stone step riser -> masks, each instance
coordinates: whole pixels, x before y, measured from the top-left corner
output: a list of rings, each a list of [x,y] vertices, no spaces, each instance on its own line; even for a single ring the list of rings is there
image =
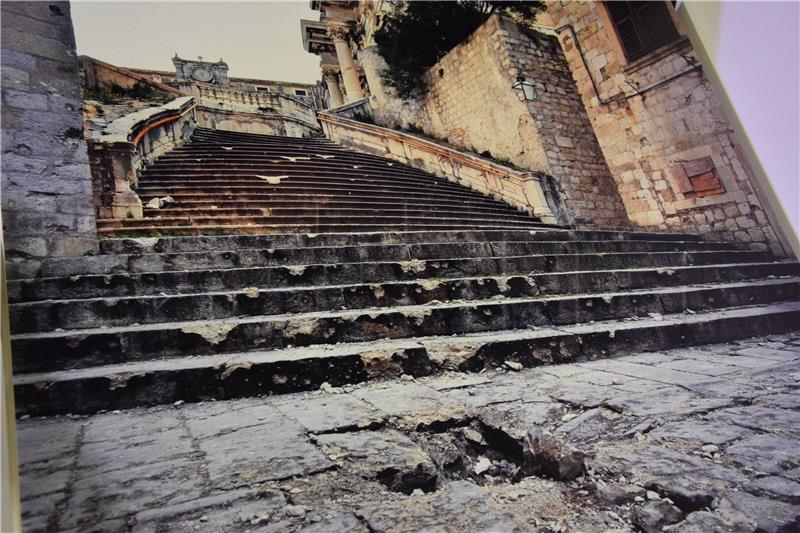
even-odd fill
[[[497,242],[487,243],[463,242],[459,243],[399,244],[306,248],[221,250],[217,252],[188,252],[180,254],[119,254],[47,260],[42,266],[42,277],[52,277],[95,274],[134,273],[231,268],[385,261],[397,261],[516,256],[538,254],[548,255],[569,254],[707,251],[731,251],[737,249],[733,244],[707,242],[628,241],[540,241],[536,242]]]
[[[364,196],[372,196],[383,197],[385,201],[392,194],[402,193],[410,198],[430,198],[434,199],[446,197],[469,200],[481,194],[467,189],[452,189],[434,186],[424,188],[418,187],[407,187],[388,185],[375,185],[351,183],[347,184],[338,184],[322,181],[318,181],[314,183],[296,183],[289,180],[279,185],[271,185],[265,181],[261,184],[230,186],[223,184],[215,186],[181,187],[155,187],[141,186],[137,190],[142,199],[176,195],[195,195],[199,194],[212,195],[259,194],[300,192],[307,195],[327,195],[347,197],[349,193],[358,193]]]
[[[358,201],[366,203],[383,203],[390,202],[394,196],[372,191],[355,191],[351,194],[347,194],[312,191],[304,189],[286,189],[275,193],[259,192],[239,192],[222,194],[215,196],[198,192],[179,193],[175,192],[167,193],[139,194],[144,204],[156,197],[170,196],[177,202],[188,200],[200,200],[207,201],[214,198],[236,201],[258,200],[263,201],[286,201],[290,200],[313,201],[322,204],[333,203],[341,201]],[[419,200],[428,203],[448,203],[466,206],[477,204],[509,209],[509,206],[488,197],[455,196],[417,191],[413,193],[404,193],[402,202],[415,202]]]
[[[409,231],[439,231],[464,230],[477,228],[502,230],[506,229],[527,228],[534,229],[545,225],[533,223],[527,226],[473,221],[468,224],[447,223],[439,224],[410,223],[406,224],[382,224],[378,225],[358,224],[313,224],[299,225],[283,224],[267,225],[245,224],[196,224],[179,226],[157,225],[158,219],[153,219],[154,225],[149,227],[135,228],[116,227],[98,228],[98,233],[102,238],[128,238],[174,236],[255,235],[271,235],[289,232],[306,233],[339,233],[351,230],[364,232]]]
[[[461,200],[449,201],[442,199],[437,201],[429,200],[412,201],[399,198],[395,201],[391,202],[372,197],[362,197],[362,199],[340,198],[335,199],[322,197],[316,200],[283,200],[271,199],[239,200],[223,198],[216,200],[205,197],[192,200],[183,198],[200,195],[185,195],[173,197],[176,201],[169,207],[189,209],[208,209],[212,207],[231,209],[265,209],[284,210],[288,212],[302,211],[343,210],[348,210],[360,208],[379,210],[420,209],[432,209],[455,210],[462,213],[467,206],[470,211],[481,212],[512,212],[516,211],[491,200],[459,201]]]
[[[393,232],[322,234],[285,234],[266,236],[205,236],[186,238],[165,237],[145,240],[123,239],[104,240],[99,243],[103,254],[122,253],[166,253],[229,250],[243,248],[297,248],[335,246],[355,246],[377,244],[409,244],[463,242],[518,241],[569,241],[576,240],[599,241],[658,241],[667,242],[684,241],[705,242],[696,234],[629,232],[590,230],[571,230],[540,228],[534,230],[473,230],[429,232]]]
[[[389,339],[452,335],[507,330],[535,326],[542,327],[621,319],[651,314],[666,314],[740,306],[766,304],[800,299],[800,284],[796,280],[770,284],[743,284],[688,290],[681,288],[639,293],[627,293],[515,301],[471,303],[455,306],[430,306],[402,309],[345,311],[331,314],[260,317],[222,322],[192,322],[113,330],[82,330],[46,335],[32,334],[12,336],[15,372],[40,372],[146,360],[161,357],[177,357],[187,354],[200,355],[259,350],[272,350],[295,346],[329,345],[341,342],[366,342]]]
[[[340,206],[345,208],[362,205],[368,205],[375,208],[385,205],[402,206],[406,205],[415,206],[441,205],[462,209],[474,206],[497,209],[509,210],[509,206],[487,197],[477,197],[472,199],[434,198],[399,198],[394,202],[384,196],[365,195],[357,194],[342,196],[334,196],[322,194],[281,194],[272,195],[266,194],[244,194],[226,195],[217,199],[203,194],[175,194],[171,195],[175,201],[175,205],[190,205],[196,203],[211,205],[220,205],[226,202],[237,204],[244,204],[255,202],[259,205],[315,208],[321,205],[333,207]],[[151,197],[141,196],[145,205]]]
[[[245,287],[278,287],[323,286],[335,284],[373,283],[421,279],[511,275],[520,274],[648,268],[763,262],[768,260],[768,255],[760,252],[666,252],[658,253],[543,256],[544,255],[495,258],[444,259],[418,262],[369,262],[247,268],[127,274],[94,275],[10,281],[8,285],[9,302],[113,296],[133,296],[150,294],[229,290]]]
[[[331,208],[317,204],[313,207],[296,209],[288,208],[248,207],[188,207],[178,204],[169,204],[175,207],[157,209],[148,207],[144,209],[145,217],[152,217],[161,216],[166,218],[179,217],[236,216],[262,216],[266,214],[276,217],[282,217],[315,216],[328,218],[335,217],[344,217],[351,214],[381,216],[379,215],[420,217],[424,216],[457,216],[463,219],[476,218],[482,218],[486,216],[500,216],[519,219],[528,219],[528,216],[520,212],[497,208],[471,208],[468,212],[462,208],[446,207],[412,206],[389,208],[377,208],[367,205],[363,205],[344,208]]]
[[[10,305],[11,330],[20,333],[67,329],[125,326],[135,323],[148,324],[320,311],[344,309],[389,308],[396,306],[427,304],[434,301],[475,300],[582,293],[679,286],[684,284],[719,283],[764,278],[771,275],[800,275],[800,264],[793,269],[778,269],[764,265],[740,269],[736,267],[677,270],[668,275],[654,270],[625,272],[572,273],[418,282],[369,284],[340,287],[299,288],[291,291],[256,291],[254,286],[247,292],[177,295],[140,298],[51,301]]]
[[[289,358],[204,366],[181,366],[131,374],[111,372],[107,375],[54,379],[42,375],[42,381],[29,381],[15,386],[18,414],[36,416],[70,413],[83,413],[169,403],[228,399],[269,394],[281,394],[317,389],[324,382],[336,386],[395,376],[403,373],[419,377],[442,370],[423,343],[417,346],[399,347],[378,356],[373,348],[355,349],[329,357]],[[723,316],[685,323],[651,323],[620,329],[601,326],[590,332],[560,332],[533,339],[487,342],[471,347],[473,355],[461,364],[461,370],[474,370],[511,360],[530,366],[603,358],[639,351],[658,351],[704,343],[732,341],[756,335],[777,334],[794,329],[800,321],[800,311],[795,309],[745,316]]]
[[[297,226],[324,224],[349,225],[372,223],[393,225],[406,224],[445,224],[454,218],[432,213],[422,216],[407,214],[392,216],[361,215],[357,212],[351,215],[340,215],[326,216],[319,214],[281,216],[280,215],[234,216],[221,215],[168,217],[158,215],[152,218],[134,219],[102,219],[97,221],[97,228],[132,228],[149,227],[156,223],[163,226],[184,225],[217,225],[230,224],[234,225],[247,224],[265,225],[282,224]],[[485,222],[499,225],[514,226],[519,225],[527,227],[536,221],[524,215],[482,214],[476,215],[458,216],[464,223],[468,221]]]
[[[310,167],[305,169],[268,168],[264,167],[249,169],[226,168],[224,173],[210,173],[210,166],[203,169],[188,169],[184,171],[171,171],[162,175],[145,174],[138,182],[140,187],[156,187],[211,186],[226,183],[238,185],[259,184],[265,181],[256,175],[277,176],[289,176],[282,179],[280,183],[311,184],[322,182],[348,188],[353,184],[379,184],[404,186],[410,188],[433,188],[463,192],[463,188],[454,183],[430,178],[426,179],[422,178],[416,179],[403,174],[380,173],[375,175],[347,170],[341,172]]]

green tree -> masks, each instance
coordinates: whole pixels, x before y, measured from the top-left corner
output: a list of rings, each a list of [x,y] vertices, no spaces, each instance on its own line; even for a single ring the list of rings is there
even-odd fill
[[[382,26],[374,35],[379,52],[389,67],[382,72],[383,81],[402,99],[417,98],[426,92],[425,72],[453,48],[463,41],[494,13],[507,14],[519,22],[532,21],[544,6],[542,2],[486,1],[409,1],[398,3],[395,9],[386,17]]]

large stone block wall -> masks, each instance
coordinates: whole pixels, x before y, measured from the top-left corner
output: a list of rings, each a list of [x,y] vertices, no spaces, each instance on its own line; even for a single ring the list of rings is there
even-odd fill
[[[41,257],[74,256],[96,251],[97,241],[91,182],[86,144],[83,138],[82,105],[69,2],[17,2],[3,1],[0,5],[2,12],[2,205],[4,240],[10,277],[36,275]]]
[[[599,97],[595,92],[574,39],[567,28],[560,30],[560,41],[609,168],[618,186],[631,221],[646,227],[698,232],[710,238],[744,242],[755,248],[769,247],[778,254],[784,253],[775,225],[771,224],[769,211],[756,188],[752,172],[724,113],[714,89],[700,69],[694,69],[695,55],[690,42],[684,39],[631,63],[627,61],[603,5],[598,2],[548,2],[548,12],[556,27],[572,25],[598,87]],[[687,174],[692,169],[714,173],[724,189],[720,194],[698,196]],[[638,96],[607,105],[601,103],[633,92],[631,83],[642,89],[676,76],[680,76]],[[676,18],[679,33],[683,33]]]
[[[478,153],[488,150],[496,158],[507,160],[520,167],[549,174],[555,178],[563,197],[563,203],[576,226],[620,227],[628,225],[628,220],[615,183],[609,172],[560,47],[554,38],[523,30],[513,22],[495,16],[491,18],[460,45],[452,50],[427,72],[429,92],[417,102],[401,103],[390,97],[373,105],[378,122],[392,126],[414,123],[431,136]],[[534,102],[522,103],[512,86],[518,73],[538,82],[539,96]]]

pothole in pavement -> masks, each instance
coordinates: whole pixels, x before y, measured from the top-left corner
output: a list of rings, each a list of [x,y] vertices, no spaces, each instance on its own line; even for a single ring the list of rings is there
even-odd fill
[[[466,425],[448,428],[438,427],[436,432],[419,432],[414,435],[415,439],[436,465],[442,477],[447,480],[460,480],[469,479],[480,485],[493,485],[518,482],[524,457],[522,444],[501,430],[491,428],[476,420],[472,420]]]

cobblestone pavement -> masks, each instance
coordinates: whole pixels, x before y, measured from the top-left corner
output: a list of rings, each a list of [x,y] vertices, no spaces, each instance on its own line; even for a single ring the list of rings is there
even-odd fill
[[[798,531],[800,523],[800,332],[788,335],[518,371],[510,367],[480,374],[450,374],[416,380],[406,379],[300,394],[104,413],[88,416],[21,420],[18,427],[25,530],[132,531],[514,531]]]

